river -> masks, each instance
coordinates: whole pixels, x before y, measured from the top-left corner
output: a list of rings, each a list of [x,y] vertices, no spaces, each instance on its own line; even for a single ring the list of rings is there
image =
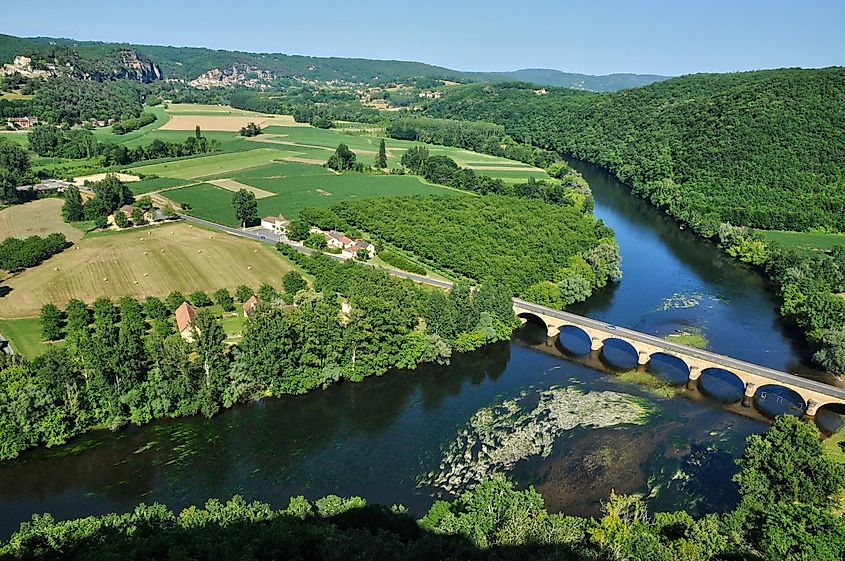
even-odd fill
[[[698,515],[730,508],[738,498],[731,479],[746,436],[766,430],[765,418],[752,407],[724,406],[694,390],[679,388],[670,399],[618,378],[594,356],[574,360],[546,340],[545,331],[527,323],[511,341],[455,358],[449,367],[427,366],[413,372],[394,372],[356,384],[345,383],[322,392],[238,406],[210,420],[201,417],[157,422],[115,433],[101,431],[82,436],[66,446],[24,453],[20,459],[0,464],[0,538],[6,537],[34,513],[51,512],[57,519],[131,509],[139,501],[159,501],[176,508],[239,494],[283,508],[290,496],[359,495],[371,502],[404,504],[420,516],[436,497],[447,497],[493,471],[505,471],[518,483],[536,485],[551,510],[594,516],[610,492],[643,492],[653,509],[685,508]],[[575,312],[661,336],[695,327],[708,338],[710,350],[817,379],[824,376],[808,367],[808,350],[779,319],[776,302],[760,276],[725,257],[715,247],[687,232],[597,168],[574,161],[594,189],[596,214],[615,230],[623,260],[624,279],[574,308]]]

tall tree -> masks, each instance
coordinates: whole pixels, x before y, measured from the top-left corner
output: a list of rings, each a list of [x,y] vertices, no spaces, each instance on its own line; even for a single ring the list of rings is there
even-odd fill
[[[235,215],[238,221],[244,228],[258,222],[257,203],[254,193],[250,192],[245,189],[241,189],[233,195],[233,204]]]
[[[43,337],[47,341],[54,341],[62,338],[62,314],[58,307],[51,303],[42,305],[40,319]]]
[[[380,169],[387,168],[387,162],[386,147],[385,140],[381,139],[380,141],[377,159],[376,160],[376,167]]]
[[[75,186],[69,186],[65,188],[64,195],[64,204],[62,210],[62,215],[65,222],[74,222],[84,220],[84,207],[79,189]]]

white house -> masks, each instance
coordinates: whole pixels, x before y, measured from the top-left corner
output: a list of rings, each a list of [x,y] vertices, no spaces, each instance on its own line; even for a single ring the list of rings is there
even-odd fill
[[[348,247],[354,243],[351,239],[339,232],[333,230],[326,233],[326,245],[331,248],[335,248],[343,250]]]
[[[277,216],[270,216],[262,218],[261,223],[261,227],[272,231],[279,234],[284,232],[290,223],[281,213]]]
[[[369,259],[375,257],[375,246],[372,244],[363,240],[356,240],[344,248],[341,255],[346,258],[353,258],[357,256],[359,250],[366,250]]]

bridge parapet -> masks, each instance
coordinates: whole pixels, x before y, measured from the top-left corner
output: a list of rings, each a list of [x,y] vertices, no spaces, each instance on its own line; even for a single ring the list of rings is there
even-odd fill
[[[806,414],[813,417],[820,407],[831,404],[845,405],[845,390],[840,388],[756,365],[707,351],[663,340],[655,336],[616,326],[574,314],[554,310],[515,299],[514,312],[524,320],[528,315],[543,323],[549,336],[557,338],[563,326],[573,326],[583,331],[590,340],[591,351],[600,351],[608,339],[619,339],[631,345],[636,352],[638,365],[646,365],[657,352],[678,358],[689,367],[689,381],[696,382],[705,370],[712,368],[725,370],[735,375],[745,386],[746,398],[753,398],[761,386],[775,384],[796,392],[807,405]]]

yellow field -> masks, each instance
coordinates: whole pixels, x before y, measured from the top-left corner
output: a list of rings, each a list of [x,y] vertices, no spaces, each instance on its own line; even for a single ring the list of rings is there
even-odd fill
[[[10,237],[25,238],[32,235],[45,236],[53,232],[63,233],[70,242],[75,242],[82,238],[83,232],[71,225],[64,222],[61,215],[63,199],[47,198],[9,207],[0,211],[0,240]]]
[[[160,130],[193,131],[198,124],[202,130],[213,131],[226,131],[235,132],[252,122],[262,127],[271,126],[309,126],[305,124],[296,123],[291,115],[272,115],[246,111],[225,106],[194,104],[172,104],[165,110],[171,117],[167,123],[160,127]]]
[[[253,193],[257,199],[265,198],[275,196],[275,193],[258,188],[243,184],[233,179],[217,179],[206,181],[208,183],[229,191],[237,192],[243,189]]]
[[[63,307],[71,297],[90,302],[102,295],[115,299],[126,295],[141,298],[151,295],[165,296],[175,289],[187,294],[197,290],[213,291],[219,288],[235,289],[240,283],[256,287],[265,281],[279,287],[281,276],[294,266],[268,245],[182,223],[174,223],[154,227],[87,237],[71,248],[49,259],[43,264],[12,277],[5,284],[13,290],[0,301],[0,318],[9,319],[37,316],[43,303],[51,302]]]
[[[73,183],[78,187],[82,187],[86,181],[93,182],[101,181],[106,178],[107,175],[116,175],[119,180],[123,182],[131,182],[140,181],[139,176],[122,173],[111,173],[109,174],[103,173],[88,175],[74,178]]]

